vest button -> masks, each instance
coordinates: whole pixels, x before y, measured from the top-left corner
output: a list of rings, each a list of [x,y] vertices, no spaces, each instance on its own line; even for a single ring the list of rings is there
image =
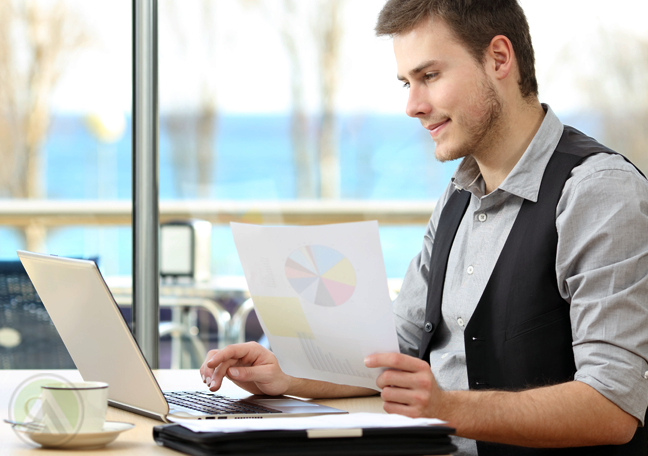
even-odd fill
[[[429,333],[433,331],[434,326],[430,321],[426,322],[424,326],[424,330]]]

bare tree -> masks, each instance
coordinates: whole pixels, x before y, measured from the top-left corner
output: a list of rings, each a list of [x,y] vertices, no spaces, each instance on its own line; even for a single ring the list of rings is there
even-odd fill
[[[185,182],[196,182],[195,170],[196,164],[195,153],[195,119],[183,112],[177,113],[167,113],[160,117],[160,122],[170,142],[171,154],[171,159],[173,166],[173,183],[176,195],[182,197],[186,196],[186,191]]]
[[[16,198],[42,198],[44,194],[42,187],[42,145],[47,133],[50,121],[49,98],[62,73],[76,52],[88,42],[88,34],[65,1],[45,2],[34,0],[0,0],[0,195]],[[25,232],[27,249],[38,249],[44,239],[44,229],[34,225]]]
[[[298,27],[300,23],[298,16],[297,6],[295,0],[284,0],[284,17],[280,30],[280,34],[290,60],[291,72],[291,101],[292,107],[291,136],[295,169],[296,194],[298,198],[315,198],[315,189],[313,183],[313,166],[311,150],[309,146],[309,123],[305,100],[303,74],[298,43]]]
[[[218,156],[216,138],[218,131],[218,114],[217,91],[214,80],[214,75],[216,64],[216,50],[218,42],[217,28],[215,25],[216,9],[214,0],[200,0],[200,23],[201,46],[204,50],[204,62],[208,62],[210,70],[200,74],[200,81],[197,110],[195,115],[184,112],[169,114],[161,119],[172,145],[172,158],[174,165],[174,180],[177,194],[185,195],[184,186],[189,181],[195,183],[197,197],[208,198],[212,187],[215,181],[217,157]],[[166,16],[177,39],[185,49],[196,43],[188,43],[186,32],[178,21],[180,16],[178,6],[181,4],[174,0],[165,3]]]
[[[281,12],[278,17],[268,5],[268,1],[258,0],[240,0],[245,7],[258,9],[265,18],[275,26],[287,53],[290,67],[291,102],[291,142],[293,155],[295,186],[295,193],[298,198],[315,198],[316,190],[314,183],[314,164],[310,134],[310,125],[308,112],[306,106],[305,85],[302,56],[304,44],[303,38],[305,34],[303,28],[309,24],[304,21],[305,3],[294,0],[281,0]]]
[[[567,69],[573,73],[577,88],[599,120],[600,126],[601,141],[613,149],[625,155],[633,161],[644,173],[648,172],[648,84],[648,39],[629,34],[621,30],[612,30],[600,26],[596,33],[590,35],[587,46],[577,46],[565,48],[560,57],[558,63],[563,72]]]
[[[293,0],[283,0],[283,15],[281,20],[274,21],[289,58],[291,71],[291,135],[295,168],[296,193],[298,198],[311,198],[318,195],[323,198],[340,198],[340,169],[337,142],[337,130],[335,102],[339,84],[339,65],[343,32],[341,13],[344,4],[343,0],[318,0],[308,3],[308,8],[297,8],[306,3]],[[303,60],[304,50],[316,56],[318,79],[319,106],[315,134],[311,135],[308,115],[305,99],[304,61]],[[259,8],[266,17],[272,20],[273,16],[265,3],[261,0],[241,0],[244,4]],[[314,163],[312,150],[317,150],[319,178],[319,187],[316,192],[314,182]],[[310,40],[302,39],[309,33],[300,33],[310,25]]]
[[[297,8],[305,4],[296,0],[282,0],[283,11],[278,19],[264,0],[238,0],[244,6],[257,9],[274,24],[285,47],[291,68],[291,129],[296,191],[298,198],[313,198],[318,194],[324,198],[340,198],[340,171],[338,151],[335,100],[338,89],[339,62],[341,53],[342,25],[341,13],[343,0],[318,0],[307,8]],[[179,115],[166,115],[163,123],[172,143],[174,162],[176,168],[177,188],[193,173],[192,163],[197,163],[197,173],[211,172],[216,155],[214,139],[217,118],[216,91],[213,85],[206,85],[201,100],[202,104],[196,122],[196,135],[192,135],[191,121],[182,119]],[[309,117],[306,106],[303,53],[305,48],[316,56],[320,105],[318,111],[318,120],[313,142],[310,132]],[[214,51],[217,37],[213,21],[210,25],[206,20],[212,18],[214,0],[203,0],[203,27],[204,41],[212,51],[205,57],[214,61]],[[168,16],[179,40],[187,45],[183,30],[178,24],[177,9],[169,1]],[[319,190],[315,188],[313,150],[317,151],[319,166]],[[206,174],[198,179],[200,187],[207,188],[209,182]],[[312,41],[301,39],[309,33],[302,33],[310,24]],[[313,13],[310,22],[308,12]],[[195,146],[191,146],[195,138]]]
[[[614,149],[624,154],[646,173],[648,173],[648,77],[648,39],[629,36],[623,30],[599,35],[602,39],[594,54],[600,59],[600,66],[610,70],[611,82],[606,86],[601,84],[599,71],[582,85],[586,87],[594,104],[604,116],[602,124],[605,141]]]
[[[320,77],[319,86],[321,110],[318,144],[320,176],[320,197],[325,198],[340,198],[340,167],[337,143],[335,102],[338,86],[339,65],[343,28],[341,16],[342,0],[319,0],[317,15],[313,28],[318,59],[318,68]]]

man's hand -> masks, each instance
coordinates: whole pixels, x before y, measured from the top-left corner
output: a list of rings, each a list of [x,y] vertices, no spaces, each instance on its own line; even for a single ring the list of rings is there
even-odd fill
[[[617,444],[626,443],[634,436],[638,421],[584,382],[574,381],[517,392],[493,391],[440,391],[428,364],[421,360],[403,354],[383,353],[368,356],[364,361],[368,368],[384,367],[389,368],[377,378],[377,386],[381,388],[385,411],[413,417],[431,417],[448,421],[450,426],[456,428],[456,435],[472,439],[531,447],[553,448]]]
[[[398,353],[383,353],[368,356],[365,360],[366,366],[372,368],[384,367],[389,368],[376,379],[377,386],[382,389],[381,396],[384,402],[384,410],[389,413],[399,414],[411,417],[423,417],[438,418],[444,393],[439,388],[429,366],[426,362],[414,357]]]
[[[223,377],[226,376],[240,387],[253,394],[278,395],[284,394],[288,388],[292,378],[282,371],[274,354],[255,342],[231,345],[221,350],[213,350],[209,351],[200,371],[203,380],[208,386],[211,391],[216,391],[221,387]]]

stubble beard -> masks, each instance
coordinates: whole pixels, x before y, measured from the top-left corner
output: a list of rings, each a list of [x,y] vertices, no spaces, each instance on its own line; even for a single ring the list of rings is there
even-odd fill
[[[454,160],[478,153],[482,155],[488,154],[502,136],[502,102],[491,82],[484,77],[480,83],[482,96],[474,103],[478,108],[483,110],[476,120],[468,119],[467,115],[456,115],[457,125],[464,125],[467,140],[454,146],[445,147],[441,146],[441,150],[434,152],[438,161],[443,162]]]

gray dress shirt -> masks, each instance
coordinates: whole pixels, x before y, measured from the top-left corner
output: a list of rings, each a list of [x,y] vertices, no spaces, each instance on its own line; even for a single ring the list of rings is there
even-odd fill
[[[577,381],[588,384],[642,423],[648,404],[648,183],[632,166],[618,155],[598,154],[588,158],[575,168],[566,183],[556,209],[556,226],[558,234],[556,277],[561,296],[569,303]],[[430,258],[441,210],[456,187],[471,191],[471,200],[457,232],[449,257],[443,295],[442,322],[436,335],[442,343],[430,355],[430,365],[440,387],[446,390],[468,390],[468,382],[463,333],[479,301],[524,199],[537,201],[540,184],[546,166],[563,132],[563,125],[548,106],[544,105],[546,112],[545,119],[523,156],[498,188],[487,195],[477,164],[471,156],[464,158],[435,208],[425,233],[422,251],[411,262],[394,305],[395,316],[401,352],[417,357],[424,323]],[[477,455],[476,443],[471,440],[455,438],[454,443],[460,447],[459,455]]]

